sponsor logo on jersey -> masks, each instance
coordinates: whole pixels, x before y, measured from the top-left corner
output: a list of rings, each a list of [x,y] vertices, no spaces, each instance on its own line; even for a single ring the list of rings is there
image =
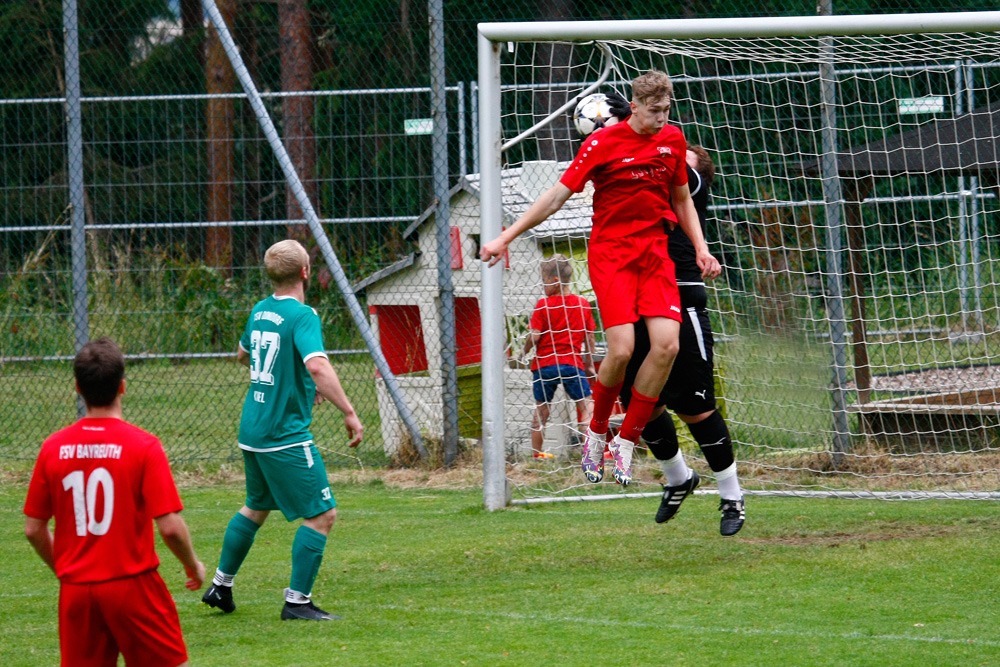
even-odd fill
[[[707,390],[703,390],[701,391],[695,391],[694,394],[704,400],[706,398],[706,394]]]
[[[671,311],[678,312],[678,313],[681,312],[680,308],[676,306],[672,306],[670,307]]]
[[[671,147],[667,146],[658,146],[657,149],[660,154],[673,155]]]
[[[100,443],[101,444],[78,444],[60,445],[59,459],[92,459],[101,458],[120,459],[123,449],[121,445]]]
[[[629,158],[624,158],[620,161],[623,163],[628,163],[633,161],[636,159],[633,157],[627,157]]]
[[[281,325],[283,322],[283,317],[271,311],[260,311],[254,314],[254,320],[258,321],[262,319],[272,322],[277,325]]]

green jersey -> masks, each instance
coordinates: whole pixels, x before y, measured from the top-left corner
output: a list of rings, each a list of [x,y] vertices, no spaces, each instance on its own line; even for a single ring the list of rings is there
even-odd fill
[[[310,358],[325,355],[319,318],[315,310],[290,296],[279,297],[272,295],[254,306],[239,343],[240,347],[251,356],[250,388],[245,399],[239,431],[239,448],[252,451],[273,451],[310,442],[313,438],[309,430],[316,387],[305,365]]]

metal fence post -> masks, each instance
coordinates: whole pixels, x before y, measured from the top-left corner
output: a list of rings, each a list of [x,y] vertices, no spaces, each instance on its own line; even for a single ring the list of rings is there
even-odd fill
[[[443,0],[429,0],[428,11],[429,18],[431,102],[433,122],[432,155],[433,186],[436,205],[435,222],[437,257],[437,274],[440,320],[439,324],[442,391],[443,452],[445,465],[450,466],[457,456],[458,434],[458,399],[456,357],[456,319],[451,262],[451,235],[450,216],[447,102],[445,77]]]
[[[65,109],[67,140],[67,178],[71,211],[71,236],[72,316],[74,324],[74,348],[77,353],[89,341],[89,327],[85,217],[84,173],[83,150],[80,67],[79,62],[79,36],[77,0],[63,0],[64,57],[65,79]],[[83,417],[85,410],[82,398],[77,396],[77,415]]]
[[[832,38],[822,38],[820,73],[822,104],[822,145],[821,172],[825,204],[824,208],[826,239],[826,286],[831,340],[833,399],[833,442],[834,462],[839,463],[840,455],[849,449],[850,431],[846,406],[846,322],[843,298],[842,250],[844,225],[842,189],[839,174],[837,150],[837,76],[833,59],[834,51]],[[819,14],[832,14],[832,0],[820,0]]]

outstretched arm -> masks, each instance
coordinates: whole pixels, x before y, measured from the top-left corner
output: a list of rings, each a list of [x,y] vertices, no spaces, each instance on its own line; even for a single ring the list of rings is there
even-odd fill
[[[350,438],[349,447],[356,447],[361,441],[364,428],[344,390],[337,374],[329,360],[325,355],[311,357],[306,363],[306,367],[316,385],[317,392],[336,406],[344,415],[344,423]]]
[[[671,186],[671,205],[678,219],[678,223],[691,241],[696,251],[696,260],[704,278],[716,278],[721,272],[721,267],[718,261],[710,253],[702,231],[698,215],[689,191],[688,184],[678,186]]]
[[[501,233],[498,237],[483,245],[480,252],[481,259],[492,267],[502,258],[510,242],[526,231],[538,225],[560,209],[573,193],[569,188],[560,182],[542,194],[516,222]]]
[[[183,565],[188,579],[184,585],[190,590],[196,590],[202,587],[206,574],[206,569],[203,563],[196,557],[188,528],[179,513],[173,512],[155,518],[157,528],[165,544]]]

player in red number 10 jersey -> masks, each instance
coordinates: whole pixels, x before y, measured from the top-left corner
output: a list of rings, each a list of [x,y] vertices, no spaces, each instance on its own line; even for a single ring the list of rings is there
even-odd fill
[[[86,417],[47,438],[37,459],[24,508],[26,536],[40,557],[60,579],[59,622],[61,665],[114,667],[121,652],[129,665],[172,667],[188,663],[175,604],[157,570],[159,561],[154,548],[153,521],[166,544],[183,564],[191,591],[202,587],[206,567],[195,556],[186,524],[180,516],[181,503],[161,442],[154,436],[122,420],[121,397],[125,390],[123,354],[111,339],[103,338],[87,343],[76,356],[74,366],[77,388],[87,407]],[[47,524],[55,517],[54,537]]]
[[[516,222],[483,247],[480,256],[492,266],[503,257],[509,242],[557,212],[574,192],[580,192],[589,179],[595,183],[593,226],[588,251],[589,270],[608,344],[608,352],[600,367],[594,389],[594,412],[584,445],[582,469],[589,481],[597,483],[603,478],[603,453],[609,418],[634,347],[634,322],[644,319],[650,336],[650,350],[635,377],[631,401],[620,432],[610,446],[615,461],[613,474],[616,481],[627,486],[632,480],[631,463],[633,450],[665,382],[677,352],[681,312],[673,265],[668,255],[666,228],[679,224],[695,246],[697,263],[704,277],[717,277],[721,266],[708,250],[687,185],[685,140],[680,130],[666,124],[673,90],[668,75],[653,70],[632,81],[631,114],[626,121],[601,129],[588,136],[560,182],[541,195]]]

